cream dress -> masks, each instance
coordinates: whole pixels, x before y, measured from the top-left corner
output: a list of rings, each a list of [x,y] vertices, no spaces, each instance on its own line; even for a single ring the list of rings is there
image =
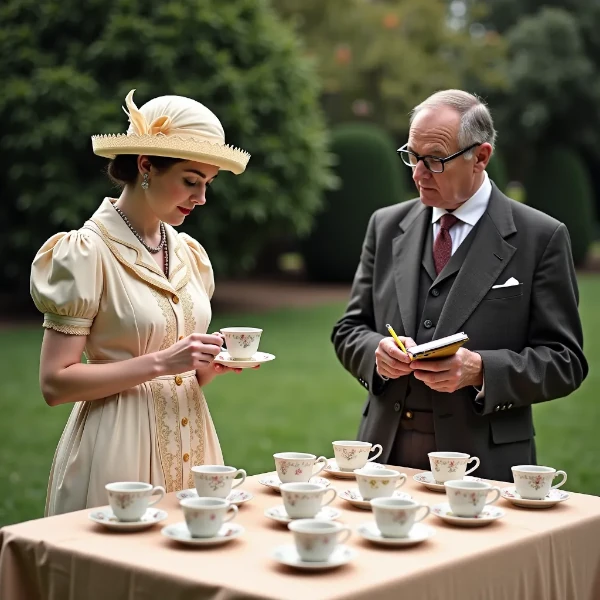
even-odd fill
[[[44,315],[44,326],[67,334],[87,336],[85,354],[88,363],[120,361],[167,348],[183,337],[195,332],[206,333],[211,317],[210,301],[214,288],[212,267],[205,251],[193,238],[166,226],[170,273],[168,279],[112,206],[114,200],[106,199],[81,230],[56,234],[44,244],[34,259],[31,276],[31,293],[37,307]],[[75,404],[58,445],[51,470],[46,507],[46,516],[107,504],[105,484],[116,481],[141,481],[163,486],[169,493],[194,486],[191,466],[203,464],[223,464],[221,449],[204,396],[193,370],[176,375],[159,377],[107,398]]]

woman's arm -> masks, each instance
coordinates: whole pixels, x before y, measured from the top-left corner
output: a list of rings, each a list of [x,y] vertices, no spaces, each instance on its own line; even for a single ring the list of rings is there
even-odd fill
[[[98,400],[121,392],[146,382],[158,376],[174,374],[191,370],[202,369],[210,365],[221,348],[222,341],[219,336],[202,334],[192,334],[165,350],[117,362],[104,364],[82,364],[81,358],[86,342],[86,336],[68,335],[48,328],[44,334],[41,353],[40,370],[40,384],[43,396],[49,406],[53,406],[73,402]]]

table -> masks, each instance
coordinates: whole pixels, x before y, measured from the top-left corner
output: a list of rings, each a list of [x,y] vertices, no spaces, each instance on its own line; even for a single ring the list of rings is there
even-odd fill
[[[177,545],[160,534],[161,526],[184,519],[174,494],[168,494],[157,506],[169,512],[169,520],[140,533],[113,533],[88,520],[88,510],[8,526],[0,530],[0,600],[106,600],[185,600],[208,599],[221,600],[262,599],[427,600],[596,600],[600,599],[600,498],[573,493],[567,501],[547,510],[518,509],[502,498],[497,503],[507,512],[506,517],[483,528],[455,528],[431,514],[424,522],[436,528],[436,536],[417,546],[397,549],[372,545],[354,532],[348,543],[360,553],[356,560],[336,570],[318,572],[296,571],[272,561],[270,554],[275,546],[292,542],[292,535],[285,526],[265,518],[264,509],[282,503],[280,494],[258,483],[259,476],[249,477],[241,488],[254,494],[254,499],[241,506],[236,521],[246,527],[245,535],[225,545],[211,548],[191,548]],[[409,475],[403,489],[420,502],[431,505],[445,501],[445,495],[429,491],[411,479],[416,470],[393,467]],[[339,521],[353,527],[374,517],[371,512],[355,508],[338,497],[331,506],[343,509]],[[356,486],[355,480],[330,479],[338,491]],[[508,483],[492,482],[502,487]]]

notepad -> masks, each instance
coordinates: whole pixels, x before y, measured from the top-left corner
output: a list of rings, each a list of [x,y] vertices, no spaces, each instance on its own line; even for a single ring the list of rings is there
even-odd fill
[[[442,358],[452,356],[465,343],[469,340],[468,336],[462,332],[410,348],[406,349],[412,360],[423,359]]]

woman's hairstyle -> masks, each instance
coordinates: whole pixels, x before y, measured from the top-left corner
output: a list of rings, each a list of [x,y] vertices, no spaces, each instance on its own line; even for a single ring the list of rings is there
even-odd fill
[[[139,175],[137,162],[138,156],[131,154],[121,154],[110,160],[107,169],[108,177],[118,186],[123,187],[128,184],[135,184]],[[159,171],[166,171],[178,162],[183,162],[182,159],[166,157],[152,156],[148,156],[149,163]]]

